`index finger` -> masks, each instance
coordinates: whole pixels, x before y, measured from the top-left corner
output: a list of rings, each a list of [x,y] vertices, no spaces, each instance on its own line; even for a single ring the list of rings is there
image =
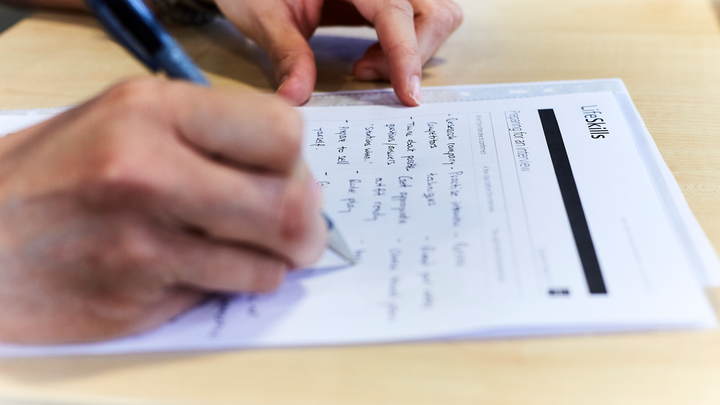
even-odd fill
[[[300,152],[303,127],[300,114],[282,100],[270,95],[212,90],[177,81],[169,90],[169,99],[175,105],[171,112],[178,133],[190,144],[213,158],[243,166],[287,173],[295,168],[300,157]]]
[[[374,24],[382,50],[387,57],[390,80],[397,96],[405,105],[416,106],[420,104],[421,98],[420,82],[422,65],[417,40],[414,23],[414,11],[409,1],[405,0],[376,0],[372,1],[360,0],[353,0],[353,4],[364,17]]]

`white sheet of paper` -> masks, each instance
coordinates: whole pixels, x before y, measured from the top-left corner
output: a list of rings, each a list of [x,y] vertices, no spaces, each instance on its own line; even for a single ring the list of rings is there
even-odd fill
[[[154,331],[142,335],[96,344],[51,346],[0,345],[0,356],[91,354],[277,346],[352,344],[442,338],[494,337],[715,326],[715,318],[700,283],[716,280],[717,257],[693,216],[620,83],[612,81],[621,91],[602,91],[517,98],[428,103],[416,108],[384,105],[302,107],[306,122],[305,157],[324,191],[325,208],[356,253],[358,264],[349,268],[329,253],[315,268],[292,273],[277,292],[265,295],[243,294],[232,297],[216,297]],[[17,115],[0,116],[0,133],[7,133],[48,116],[40,113],[22,122]],[[553,83],[534,85],[552,88]]]

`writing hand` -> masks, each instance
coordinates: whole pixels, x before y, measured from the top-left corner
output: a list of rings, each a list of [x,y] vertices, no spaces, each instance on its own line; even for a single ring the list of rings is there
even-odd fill
[[[246,35],[269,52],[279,85],[278,94],[296,105],[304,103],[312,93],[316,77],[316,68],[313,54],[307,42],[319,25],[354,25],[363,24],[374,25],[380,43],[371,46],[353,68],[355,79],[363,81],[390,80],[397,96],[405,105],[414,106],[420,103],[420,88],[421,68],[460,24],[462,20],[462,10],[450,0],[215,0],[223,13]]]
[[[299,157],[302,128],[300,116],[283,102],[268,96],[214,91],[184,83],[144,80],[120,84],[96,98],[53,119],[0,140],[0,340],[27,343],[51,343],[101,340],[147,330],[190,308],[210,292],[265,291],[276,289],[288,269],[313,263],[323,251],[327,237],[316,184]]]

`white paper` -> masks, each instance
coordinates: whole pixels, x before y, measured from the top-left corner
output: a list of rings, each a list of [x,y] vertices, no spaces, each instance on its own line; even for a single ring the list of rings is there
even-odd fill
[[[348,268],[329,253],[317,267],[292,273],[277,292],[265,295],[244,294],[233,297],[217,297],[150,333],[104,343],[45,347],[0,345],[0,356],[118,353],[249,347],[350,344],[442,338],[494,337],[715,326],[715,319],[698,278],[708,278],[717,259],[632,106],[620,82],[610,81],[616,90],[539,96],[486,100],[428,103],[416,108],[382,105],[308,107],[300,109],[306,118],[305,157],[323,190],[326,210],[354,250],[359,264]],[[562,146],[547,138],[539,110],[552,110],[562,135]],[[570,167],[562,168],[563,147]],[[0,132],[8,128],[0,115]]]

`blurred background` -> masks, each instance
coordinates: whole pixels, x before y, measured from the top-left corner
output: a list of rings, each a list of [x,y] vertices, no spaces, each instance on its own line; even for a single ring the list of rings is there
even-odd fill
[[[0,32],[2,32],[17,22],[29,13],[25,10],[0,4]]]

